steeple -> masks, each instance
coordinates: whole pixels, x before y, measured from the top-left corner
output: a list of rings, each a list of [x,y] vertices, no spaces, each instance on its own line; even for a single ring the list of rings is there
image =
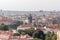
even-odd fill
[[[30,13],[28,19],[29,19],[29,23],[32,23],[32,15]]]

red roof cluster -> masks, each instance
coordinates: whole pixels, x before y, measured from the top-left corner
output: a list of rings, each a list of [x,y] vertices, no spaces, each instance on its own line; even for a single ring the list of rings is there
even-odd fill
[[[4,17],[0,17],[0,21],[3,22],[12,22],[14,21],[10,18]]]
[[[59,27],[60,25],[60,24],[50,24],[47,26],[54,29]]]
[[[47,21],[52,21],[54,19],[50,18],[47,18]]]
[[[26,37],[25,38],[21,38],[21,34],[20,36],[13,36],[13,33],[8,31],[0,31],[0,39],[4,39],[11,40],[15,39],[22,40],[28,40],[28,38],[32,38],[27,34],[25,35]],[[22,36],[24,36],[23,34]]]
[[[35,27],[31,24],[25,24],[21,25],[22,29],[24,27]]]
[[[36,27],[36,30],[41,30],[41,31],[45,30],[44,27]]]

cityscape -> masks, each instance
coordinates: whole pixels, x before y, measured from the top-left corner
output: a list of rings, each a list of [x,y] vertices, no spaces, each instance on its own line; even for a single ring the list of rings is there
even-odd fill
[[[0,40],[60,40],[60,0],[0,0]]]
[[[59,29],[60,31],[60,11],[42,11],[44,10],[36,11],[12,11],[0,10],[0,40],[59,40],[60,39],[59,36],[60,38],[59,34],[60,36],[59,32],[60,33]]]

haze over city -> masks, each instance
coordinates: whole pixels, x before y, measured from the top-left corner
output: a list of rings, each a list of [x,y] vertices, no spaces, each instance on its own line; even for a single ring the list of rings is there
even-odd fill
[[[10,10],[23,11],[36,11],[43,10],[52,11],[53,10],[60,11],[60,7],[59,3],[60,5],[60,0],[0,0],[0,9],[6,10]]]

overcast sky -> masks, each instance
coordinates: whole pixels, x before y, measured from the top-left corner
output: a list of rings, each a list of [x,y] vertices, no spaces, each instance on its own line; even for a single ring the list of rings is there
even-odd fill
[[[46,10],[56,10],[60,11],[60,0],[0,0],[0,9],[7,10],[13,10],[26,11],[33,11]]]

